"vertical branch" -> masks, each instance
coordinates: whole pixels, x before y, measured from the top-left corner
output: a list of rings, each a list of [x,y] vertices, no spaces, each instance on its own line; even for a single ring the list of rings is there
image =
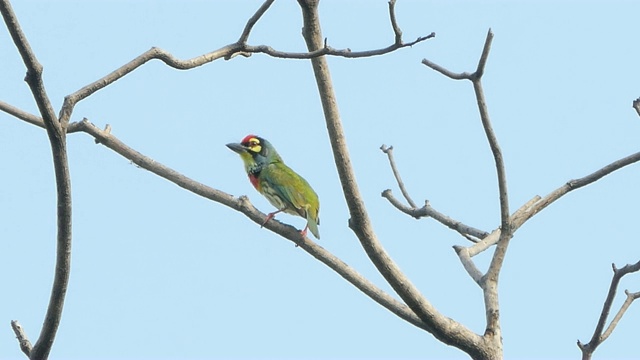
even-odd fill
[[[378,270],[396,292],[416,315],[425,323],[425,329],[445,343],[459,348],[475,358],[487,358],[491,350],[486,347],[482,338],[457,322],[440,314],[421,294],[390,257],[379,242],[374,232],[356,182],[348,151],[327,62],[324,56],[311,59],[312,66],[320,96],[333,153],[339,177],[350,214],[349,225],[360,241],[365,251]],[[318,12],[318,0],[298,0],[302,10],[304,23],[303,34],[308,50],[312,52],[324,47]]]
[[[27,69],[25,80],[29,86],[42,116],[52,150],[57,190],[57,237],[56,262],[52,289],[48,307],[40,334],[30,353],[30,359],[47,359],[54,341],[61,317],[69,279],[71,255],[71,188],[66,147],[66,124],[61,124],[56,117],[52,106],[46,93],[42,77],[43,68],[35,56],[20,26],[8,0],[0,0],[0,10],[9,31]]]
[[[477,68],[471,78],[482,123],[494,159],[498,182],[500,208],[501,228],[499,239],[488,270],[482,280],[482,284],[485,302],[485,309],[487,320],[486,335],[500,336],[498,290],[498,279],[510,240],[512,236],[505,165],[502,153],[497,138],[491,124],[481,81],[491,47],[493,36],[491,29],[489,29]]]

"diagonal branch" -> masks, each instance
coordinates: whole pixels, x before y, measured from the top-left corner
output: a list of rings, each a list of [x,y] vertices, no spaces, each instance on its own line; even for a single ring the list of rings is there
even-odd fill
[[[95,138],[96,142],[105,146],[142,168],[170,181],[183,188],[198,195],[231,208],[242,213],[255,222],[291,241],[336,272],[346,280],[381,305],[401,318],[418,327],[425,328],[426,326],[408,307],[380,289],[348,265],[331,253],[307,238],[301,238],[300,232],[291,226],[281,223],[274,219],[264,224],[266,215],[254,208],[246,197],[235,198],[231,195],[198,182],[142,154],[123,143],[109,131],[100,129],[86,119],[78,123],[77,131],[85,132]]]
[[[266,12],[275,0],[266,0],[251,18],[247,22],[243,31],[237,43],[242,44],[246,44],[249,36],[252,30],[255,25],[259,20]]]
[[[400,176],[398,169],[397,169],[393,155],[393,146],[388,147],[383,144],[380,148],[383,153],[387,154],[390,165],[394,176],[403,195],[411,207],[411,208],[416,209],[417,207],[416,205],[409,195]]]
[[[12,328],[20,345],[21,351],[29,358],[32,350],[32,345],[22,327],[17,320],[12,320],[11,323]]]
[[[475,239],[483,239],[490,234],[487,232],[467,225],[444,214],[436,210],[426,200],[424,206],[420,208],[410,208],[406,206],[393,196],[391,190],[387,189],[382,192],[381,196],[385,198],[395,207],[406,214],[418,219],[422,217],[430,217],[453,230],[457,232],[470,241],[476,243],[479,241]]]
[[[27,40],[20,26],[13,10],[8,0],[0,0],[0,9],[6,25],[27,69],[25,80],[30,88],[43,120],[51,146],[57,190],[57,239],[55,272],[50,298],[42,328],[39,336],[29,355],[31,359],[47,359],[51,350],[62,315],[63,307],[69,279],[71,260],[71,242],[72,238],[71,215],[72,210],[71,195],[71,186],[66,147],[66,128],[56,117],[52,106],[46,93],[42,77],[43,67],[38,61]],[[20,116],[25,114],[13,111]],[[21,349],[25,349],[21,340]]]
[[[601,343],[607,339],[613,331],[627,309],[634,300],[640,297],[640,293],[631,293],[625,291],[627,298],[603,335],[604,327],[611,309],[617,290],[621,278],[630,273],[636,272],[640,270],[640,261],[634,264],[629,264],[620,269],[616,268],[615,264],[612,264],[614,274],[611,281],[610,287],[597,324],[591,339],[586,345],[578,340],[577,344],[582,352],[582,360],[590,360],[593,353]]]
[[[1,110],[13,116],[26,122],[40,127],[45,128],[44,122],[42,118],[25,111],[21,109],[15,107],[5,102],[0,101],[0,110]]]

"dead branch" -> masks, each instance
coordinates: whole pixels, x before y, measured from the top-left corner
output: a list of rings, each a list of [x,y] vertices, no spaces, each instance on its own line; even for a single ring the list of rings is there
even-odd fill
[[[32,350],[32,345],[22,327],[17,320],[12,320],[11,325],[15,335],[19,342],[21,350],[29,358]]]
[[[101,89],[120,79],[151,60],[156,59],[175,69],[182,70],[192,69],[214,61],[220,59],[228,60],[240,55],[247,57],[255,53],[260,53],[277,58],[288,59],[311,59],[326,55],[349,58],[358,58],[376,56],[386,54],[405,47],[409,47],[426,40],[435,37],[435,33],[420,37],[410,43],[404,43],[396,31],[397,23],[394,28],[395,36],[395,42],[387,47],[379,49],[362,51],[351,51],[351,49],[335,49],[327,45],[328,40],[324,39],[323,45],[316,50],[304,53],[279,51],[267,45],[248,45],[247,41],[254,26],[270,7],[274,0],[267,0],[247,22],[238,41],[202,55],[190,59],[182,60],[177,58],[170,53],[157,47],[152,48],[105,76],[87,85],[73,93],[65,97],[58,117],[65,128],[68,124],[74,108],[76,104]],[[395,14],[391,12],[392,22],[395,23]],[[390,12],[394,7],[390,5]]]
[[[311,60],[322,105],[336,166],[350,214],[349,225],[360,241],[367,254],[380,273],[409,307],[427,325],[427,330],[444,343],[457,347],[474,357],[485,358],[490,350],[485,347],[481,337],[459,323],[440,314],[402,272],[382,246],[374,232],[356,182],[347,148],[334,90],[325,57],[318,57]],[[304,23],[303,34],[309,51],[315,51],[323,46],[323,41],[317,6],[319,2],[311,0],[298,0],[302,10]]]
[[[426,325],[404,304],[400,302],[376,286],[343,261],[308,238],[302,238],[299,231],[291,226],[280,222],[275,219],[264,224],[267,215],[254,208],[246,196],[236,198],[229,194],[196,181],[168,167],[133,149],[121,141],[109,131],[100,129],[86,119],[78,123],[76,131],[87,133],[94,138],[96,142],[107,147],[140,167],[157,175],[193,193],[226,206],[243,214],[258,225],[262,225],[269,230],[291,241],[318,260],[326,265],[375,301],[401,318],[418,327],[424,329]]]
[[[387,146],[383,144],[380,148],[382,152],[386,154],[388,157],[389,162],[394,176],[403,195],[409,204],[413,209],[418,208],[414,202],[409,195],[400,176],[398,169],[397,169],[393,155],[393,146]]]
[[[636,272],[640,270],[640,261],[634,264],[629,264],[620,269],[616,268],[615,264],[612,264],[614,274],[612,278],[608,293],[605,301],[597,324],[591,339],[586,345],[578,340],[577,344],[581,351],[583,360],[587,360],[591,359],[593,353],[601,343],[605,341],[611,334],[622,317],[632,302],[640,296],[640,292],[632,293],[626,290],[625,291],[627,298],[616,315],[607,328],[603,333],[604,328],[612,306],[617,290],[620,281],[625,275]]]
[[[66,128],[56,117],[49,98],[46,93],[42,77],[43,68],[33,52],[8,0],[0,0],[0,9],[6,25],[27,69],[26,81],[38,106],[51,145],[57,190],[57,234],[56,263],[51,294],[41,332],[35,344],[29,352],[30,359],[47,359],[54,341],[61,318],[64,302],[69,280],[71,260],[71,242],[72,238],[71,215],[72,210],[71,195],[71,186],[66,147]],[[20,341],[21,348],[25,351],[27,345],[23,343],[24,336]],[[20,116],[25,115],[21,112],[15,112]]]

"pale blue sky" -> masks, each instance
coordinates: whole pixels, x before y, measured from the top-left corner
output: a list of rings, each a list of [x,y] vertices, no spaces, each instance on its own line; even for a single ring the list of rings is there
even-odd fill
[[[505,156],[512,208],[640,149],[640,119],[630,105],[640,95],[639,2],[519,1],[397,1],[397,16],[407,42],[436,31],[436,39],[377,58],[329,60],[355,171],[377,233],[390,254],[440,311],[481,333],[485,327],[481,291],[465,273],[451,247],[466,240],[428,218],[417,221],[396,211],[379,194],[388,187],[400,196],[380,145],[392,145],[407,187],[418,203],[427,198],[436,209],[487,232],[500,225],[493,161],[482,130],[470,83],[450,80],[419,63],[426,57],[454,71],[474,70],[489,26],[496,33],[484,80],[487,104]],[[81,133],[68,136],[74,203],[74,235],[72,275],[63,318],[51,359],[360,358],[415,358],[466,359],[465,353],[439,343],[429,334],[395,317],[306,253],[235,212],[190,193],[138,167]],[[389,292],[347,225],[348,214],[337,177],[309,62],[255,56],[212,63],[190,71],[176,71],[155,60],[77,105],[72,122],[86,117],[98,126],[111,124],[113,133],[133,148],[199,181],[235,195],[246,194],[264,213],[274,210],[248,183],[238,156],[223,146],[253,132],[271,140],[286,161],[313,185],[321,199],[321,244]],[[610,281],[612,261],[620,266],[640,259],[637,229],[640,165],[634,165],[561,199],[520,228],[511,244],[499,287],[506,359],[579,358],[576,340],[589,341]],[[14,1],[14,9],[44,69],[45,85],[57,111],[67,95],[122,65],[154,45],[186,59],[234,42],[261,1]],[[0,359],[23,359],[9,322],[17,318],[35,342],[46,310],[52,278],[55,238],[55,195],[50,150],[44,131],[0,112],[0,158],[4,174],[0,188]],[[388,46],[392,40],[386,1],[325,1],[320,5],[324,33],[333,47],[361,50]],[[295,1],[279,0],[253,30],[250,42],[289,51],[303,51],[300,12]],[[36,107],[26,85],[20,58],[4,27],[0,34],[0,100],[36,113]],[[596,351],[596,358],[621,359],[636,357],[640,304],[634,304],[609,340]],[[640,291],[640,274],[623,279],[620,290]],[[302,229],[304,219],[279,214],[278,219]]]

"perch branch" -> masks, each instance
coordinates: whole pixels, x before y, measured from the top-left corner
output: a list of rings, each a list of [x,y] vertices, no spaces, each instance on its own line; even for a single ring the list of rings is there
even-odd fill
[[[336,272],[346,280],[381,305],[401,318],[418,327],[425,328],[425,324],[406,306],[376,286],[352,268],[331,253],[307,238],[302,238],[299,231],[290,225],[284,224],[274,219],[265,224],[266,215],[255,208],[246,197],[235,198],[231,195],[198,182],[144,155],[125,144],[108,131],[100,129],[86,119],[79,123],[77,131],[84,132],[95,138],[96,142],[107,147],[140,167],[157,175],[189,191],[203,197],[226,206],[242,213],[254,222],[291,241]]]
[[[582,360],[590,360],[593,353],[601,343],[605,341],[610,335],[627,309],[634,300],[640,297],[640,293],[631,293],[625,291],[627,298],[621,308],[616,315],[603,335],[604,327],[610,312],[617,290],[621,278],[630,273],[636,272],[640,270],[640,261],[631,265],[629,264],[620,269],[616,268],[615,264],[611,264],[614,272],[606,299],[597,324],[591,339],[586,345],[578,340],[577,343],[582,352]]]
[[[51,146],[57,191],[57,235],[56,260],[53,283],[49,302],[40,334],[35,344],[29,353],[31,359],[47,359],[50,353],[62,315],[65,297],[68,286],[71,262],[71,242],[72,238],[71,215],[72,210],[71,195],[71,186],[66,147],[66,125],[57,119],[49,98],[46,93],[42,76],[43,68],[33,52],[8,0],[0,0],[0,11],[11,36],[24,62],[27,72],[25,79],[31,91],[43,120]]]

